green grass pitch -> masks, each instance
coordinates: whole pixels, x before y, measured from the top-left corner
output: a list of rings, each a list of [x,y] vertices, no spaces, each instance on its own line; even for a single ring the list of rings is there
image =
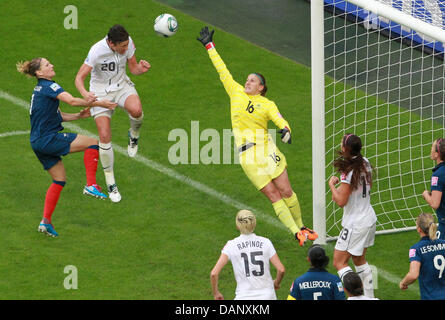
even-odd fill
[[[27,133],[9,136],[0,136],[0,213],[3,225],[0,243],[0,299],[212,299],[209,274],[226,241],[237,236],[234,220],[237,210],[235,206],[119,153],[115,152],[115,175],[123,200],[119,204],[87,198],[81,194],[85,181],[82,154],[71,154],[64,159],[68,180],[53,217],[53,222],[61,237],[53,239],[38,233],[36,229],[41,218],[45,193],[51,181],[32,152]],[[15,62],[41,56],[48,58],[55,65],[56,81],[75,96],[79,96],[73,80],[91,45],[103,38],[112,24],[119,23],[126,27],[135,42],[137,59],[147,59],[153,67],[146,75],[132,77],[142,101],[146,120],[141,135],[139,155],[173,170],[241,203],[252,207],[278,221],[268,200],[252,186],[238,164],[169,164],[168,153],[174,142],[168,140],[169,132],[180,127],[190,133],[191,121],[199,121],[200,129],[213,128],[220,133],[231,128],[228,98],[205,51],[196,39],[203,22],[152,1],[127,0],[124,7],[117,1],[73,1],[78,11],[78,30],[64,29],[64,7],[68,4],[61,1],[40,1],[38,7],[25,0],[0,3],[0,28],[4,45],[1,61],[0,90],[28,102],[36,80],[28,79],[16,71]],[[296,134],[291,145],[278,144],[287,159],[291,183],[299,198],[305,223],[312,226],[312,196],[311,184],[311,134],[310,69],[217,29],[214,38],[218,50],[235,79],[242,83],[249,72],[260,72],[266,76],[269,86],[268,97],[275,101]],[[411,290],[400,291],[395,279],[402,278],[408,270],[408,249],[418,239],[415,231],[401,234],[378,236],[374,247],[368,249],[368,262],[381,270],[376,295],[379,299],[419,299],[416,283]],[[290,233],[260,217],[256,232],[271,239],[286,269],[286,275],[277,293],[278,299],[286,299],[293,280],[308,269],[306,258],[307,247],[300,249]],[[29,130],[29,115],[26,109],[0,97],[0,134]],[[157,36],[152,29],[153,18],[164,11],[175,15],[179,22],[179,30],[173,38],[165,39]],[[127,143],[128,117],[118,109],[112,120],[113,144],[125,148]],[[232,269],[228,264],[220,276],[220,290],[228,300],[234,298],[235,285]],[[64,268],[71,265],[78,269],[78,290],[66,290]],[[84,130],[97,134],[92,118],[73,122]],[[99,165],[98,182],[104,186],[103,174]],[[75,108],[62,105],[64,112],[76,112]],[[332,243],[327,248],[332,260]]]

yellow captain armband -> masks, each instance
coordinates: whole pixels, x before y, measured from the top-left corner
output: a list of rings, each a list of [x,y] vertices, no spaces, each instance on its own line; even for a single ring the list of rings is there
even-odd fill
[[[296,300],[293,296],[289,295],[288,294],[287,300]]]

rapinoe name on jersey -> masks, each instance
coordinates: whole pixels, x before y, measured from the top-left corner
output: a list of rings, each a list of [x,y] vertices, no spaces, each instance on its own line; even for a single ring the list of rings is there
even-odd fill
[[[263,242],[259,241],[246,241],[244,242],[238,243],[237,246],[239,250],[243,250],[243,249],[255,247],[256,248],[263,248]]]

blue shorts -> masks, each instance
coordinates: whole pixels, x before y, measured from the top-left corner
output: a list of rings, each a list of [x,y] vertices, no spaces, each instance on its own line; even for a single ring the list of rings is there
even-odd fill
[[[69,152],[71,143],[76,139],[77,135],[76,133],[65,133],[60,132],[46,136],[40,138],[35,141],[31,142],[31,146],[34,152],[39,160],[42,164],[44,169],[47,170],[54,166],[58,162],[61,160],[61,156],[66,156]]]

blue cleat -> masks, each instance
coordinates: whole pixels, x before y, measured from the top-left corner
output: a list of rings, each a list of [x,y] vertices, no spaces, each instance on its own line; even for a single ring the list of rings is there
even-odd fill
[[[42,222],[39,224],[38,231],[46,234],[49,236],[53,237],[57,237],[58,235],[58,234],[55,230],[52,224],[46,224]]]
[[[108,198],[108,196],[100,191],[99,190],[95,185],[90,185],[92,186],[85,186],[84,191],[83,189],[83,194],[84,194],[96,197],[97,198],[104,199]]]

